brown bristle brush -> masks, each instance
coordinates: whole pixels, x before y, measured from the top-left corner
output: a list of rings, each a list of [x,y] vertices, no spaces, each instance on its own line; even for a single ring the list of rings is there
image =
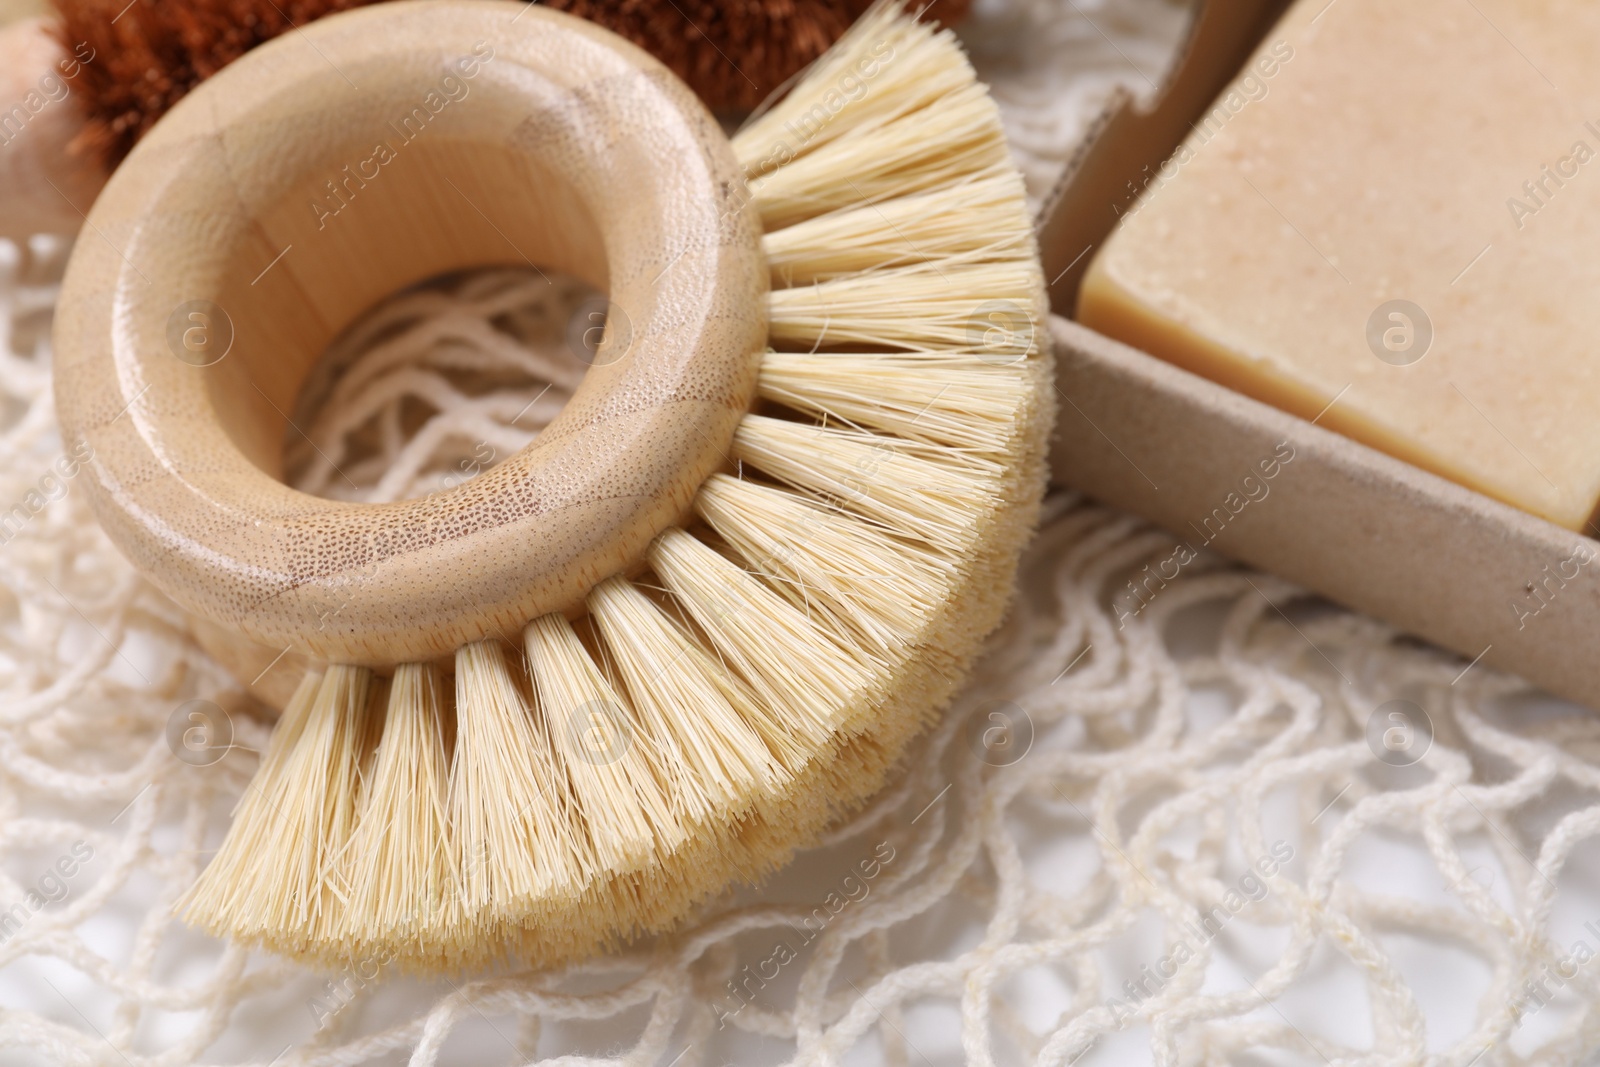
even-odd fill
[[[109,172],[163,114],[194,87],[254,47],[321,17],[380,0],[55,0],[56,20],[31,19],[0,29],[0,106],[10,110],[0,116],[0,236],[23,237],[34,232],[74,232]],[[827,49],[866,7],[865,0],[545,0],[545,6],[580,16],[621,35],[660,59],[718,114],[755,109]],[[932,0],[918,7],[922,18],[951,25],[965,15],[969,0]],[[31,124],[37,129],[16,148],[9,143]]]
[[[673,73],[624,40],[581,19],[504,0],[420,0],[338,13],[252,51],[181,100],[127,156],[96,203],[67,271],[55,324],[56,396],[63,436],[93,447],[87,478],[98,518],[127,557],[194,617],[204,645],[226,663],[293,652],[306,666],[217,853],[179,907],[200,928],[297,957],[336,962],[382,955],[404,969],[460,968],[508,957],[547,967],[671,926],[734,881],[761,878],[880,788],[909,739],[947,702],[1002,613],[1042,495],[1053,391],[1041,327],[1046,301],[1030,223],[994,105],[953,37],[886,2],[870,8],[785,96],[731,139]],[[396,504],[349,503],[301,494],[281,482],[285,413],[336,333],[386,294],[446,271],[525,261],[562,271],[607,292],[615,310],[580,388],[530,446],[460,485]],[[324,199],[345,181],[351,197],[331,219]]]

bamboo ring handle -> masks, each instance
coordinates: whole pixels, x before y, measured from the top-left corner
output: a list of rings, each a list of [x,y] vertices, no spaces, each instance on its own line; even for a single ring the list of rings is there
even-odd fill
[[[759,354],[765,348],[767,271],[740,170],[718,125],[686,88],[648,55],[587,22],[508,0],[419,0],[366,7],[320,21],[247,54],[182,101],[131,153],[97,201],[69,266],[55,323],[56,397],[65,441],[89,443],[91,500],[106,531],[137,567],[186,608],[243,637],[324,660],[375,665],[435,658],[484,636],[513,634],[545,612],[575,610],[595,584],[640,559],[652,538],[685,514],[700,483],[722,464],[736,425],[753,400]],[[575,273],[610,293],[613,313],[593,366],[565,410],[529,447],[465,484],[408,503],[355,504],[312,497],[282,485],[279,458],[298,390],[325,345],[364,308],[406,284],[467,266],[525,262]]]

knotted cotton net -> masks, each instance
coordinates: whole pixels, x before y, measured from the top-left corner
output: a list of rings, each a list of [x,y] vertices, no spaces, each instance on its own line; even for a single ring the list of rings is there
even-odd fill
[[[134,574],[97,529],[76,479],[83,458],[58,440],[50,398],[48,328],[66,247],[46,241],[0,248],[0,818],[0,1062],[96,1064],[845,1064],[1579,1063],[1600,1043],[1600,855],[1600,719],[1206,553],[1130,599],[1129,578],[1172,557],[1172,537],[1073,495],[1056,495],[1024,568],[1017,607],[970,688],[881,799],[763,888],[730,891],[679,933],[559,974],[496,972],[425,981],[389,975],[379,959],[323,974],[197,936],[170,909],[215,847],[271,729],[265,715],[206,703],[230,683],[194,646],[181,613]],[[404,498],[467,478],[529,441],[577,382],[595,295],[564,279],[493,270],[400,295],[343,338],[305,394],[286,452],[291,480],[308,491],[352,499]],[[1182,14],[1159,0],[1101,4],[1024,0],[980,7],[967,34],[1005,106],[1007,127],[1037,197],[1109,87],[1159,81]]]

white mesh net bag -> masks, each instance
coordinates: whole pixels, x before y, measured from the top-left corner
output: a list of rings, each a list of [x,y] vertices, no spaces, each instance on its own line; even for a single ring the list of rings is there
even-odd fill
[[[217,842],[271,729],[266,719],[204,703],[228,683],[194,646],[179,611],[143,583],[101,536],[74,481],[82,457],[62,450],[50,405],[48,326],[64,246],[0,247],[0,1062],[96,1064],[669,1064],[1580,1063],[1600,1042],[1600,890],[1599,719],[1206,554],[1129,610],[1128,577],[1172,554],[1172,537],[1086,501],[1058,494],[1024,567],[1017,607],[972,686],[880,800],[765,887],[728,893],[677,934],[563,973],[396,978],[375,958],[323,975],[200,937],[170,912]],[[332,497],[397,500],[468,477],[529,441],[578,380],[572,327],[594,305],[581,286],[496,270],[398,297],[343,340],[303,402],[287,452],[295,484]],[[1184,14],[1161,0],[981,3],[966,33],[1005,110],[1008,131],[1037,198],[1107,91],[1159,82]]]

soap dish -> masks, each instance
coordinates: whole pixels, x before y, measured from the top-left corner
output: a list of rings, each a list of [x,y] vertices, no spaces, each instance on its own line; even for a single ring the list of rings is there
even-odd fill
[[[1039,232],[1052,299],[1060,412],[1052,462],[1053,480],[1150,520],[1176,534],[1174,565],[1205,548],[1276,574],[1352,609],[1375,616],[1464,657],[1463,668],[1480,663],[1513,672],[1556,695],[1600,709],[1600,660],[1588,645],[1600,630],[1600,541],[1555,525],[1212,382],[1068,320],[1091,257],[1143,186],[1246,62],[1286,5],[1279,0],[1205,0],[1165,91],[1148,107],[1125,95],[1112,100],[1041,214]],[[1112,608],[1136,614],[1170,577],[1153,570]]]

